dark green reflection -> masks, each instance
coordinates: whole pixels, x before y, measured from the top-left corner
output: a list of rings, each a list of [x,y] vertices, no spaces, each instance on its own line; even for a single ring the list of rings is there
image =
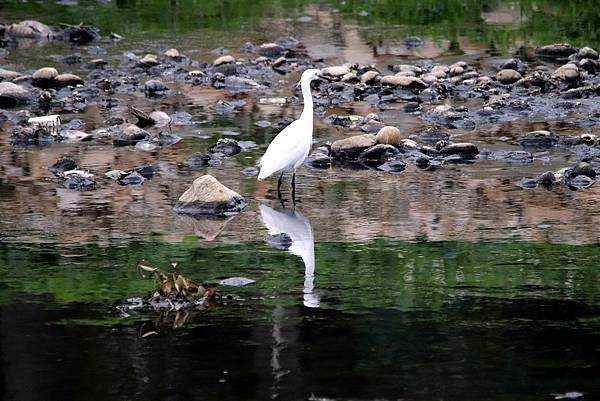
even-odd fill
[[[596,306],[600,299],[597,264],[600,249],[595,246],[579,246],[540,244],[521,242],[509,243],[495,242],[477,243],[463,242],[409,243],[381,239],[365,243],[317,243],[315,290],[321,297],[321,307],[359,313],[374,308],[441,311],[445,305],[466,296],[472,297],[569,299]],[[225,292],[253,298],[254,306],[284,305],[301,305],[304,268],[300,259],[285,252],[269,248],[261,242],[219,246],[208,248],[199,245],[193,239],[183,244],[167,244],[159,242],[133,243],[126,247],[90,247],[69,249],[46,246],[0,245],[0,298],[2,303],[11,303],[18,296],[25,294],[38,295],[49,294],[58,305],[74,302],[115,303],[132,296],[144,295],[152,289],[152,282],[140,278],[134,266],[141,258],[166,269],[171,262],[179,262],[182,273],[201,280],[212,280],[234,276],[244,276],[258,280],[255,285],[238,288],[224,288]]]
[[[25,2],[14,0],[2,2],[2,15],[5,20],[34,18],[50,24],[83,22],[99,27],[105,35],[112,31],[131,36],[142,33],[149,39],[157,38],[167,33],[180,33],[203,29],[218,31],[258,30],[259,24],[268,18],[288,19],[288,25],[293,28],[297,17],[306,12],[306,6],[313,5],[329,9],[336,8],[342,11],[349,22],[357,22],[369,31],[365,34],[372,40],[415,35],[455,41],[460,37],[467,37],[491,48],[510,49],[522,43],[529,45],[565,41],[581,46],[586,45],[596,46],[600,41],[599,28],[600,17],[596,2],[589,0],[574,0],[557,2],[549,0],[526,0],[514,1],[492,0],[387,0],[373,1],[367,0],[327,1],[305,0],[221,0],[133,1],[123,0],[100,4],[93,0],[80,1],[74,6],[58,5],[55,1]]]

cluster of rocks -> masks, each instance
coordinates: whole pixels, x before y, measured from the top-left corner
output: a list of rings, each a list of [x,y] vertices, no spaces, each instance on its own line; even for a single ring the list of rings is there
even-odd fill
[[[547,171],[534,178],[524,178],[518,183],[522,188],[529,189],[540,187],[550,190],[557,185],[562,183],[572,190],[587,189],[594,185],[599,174],[588,162],[581,162],[574,166],[561,169],[557,171]]]
[[[447,163],[471,163],[479,153],[478,147],[470,143],[454,143],[450,141],[450,135],[443,130],[432,128],[426,130],[413,138],[421,138],[421,144],[410,138],[403,138],[399,129],[392,126],[384,126],[375,135],[370,133],[357,135],[335,141],[330,145],[318,147],[307,160],[307,164],[316,168],[327,168],[334,165],[354,166],[368,168],[373,168],[389,172],[399,172],[404,170],[407,165],[414,165],[423,169],[429,169]]]

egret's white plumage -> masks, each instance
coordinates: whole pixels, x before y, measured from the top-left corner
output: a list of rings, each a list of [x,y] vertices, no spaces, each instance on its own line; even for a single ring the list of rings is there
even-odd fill
[[[267,148],[267,150],[259,162],[261,169],[257,179],[262,180],[276,173],[285,171],[294,170],[302,164],[304,160],[309,154],[312,142],[313,122],[313,102],[310,87],[310,83],[314,80],[319,79],[319,70],[315,69],[307,69],[302,75],[300,82],[302,90],[304,102],[304,108],[300,118],[292,123],[279,133]]]

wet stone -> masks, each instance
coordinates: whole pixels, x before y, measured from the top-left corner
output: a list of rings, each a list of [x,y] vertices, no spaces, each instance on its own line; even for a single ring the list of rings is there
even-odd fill
[[[513,58],[504,62],[500,65],[500,69],[502,70],[506,69],[518,71],[521,74],[525,73],[528,69],[528,65],[519,59],[517,58]]]
[[[145,180],[145,179],[141,174],[136,171],[131,171],[127,172],[123,172],[117,180],[116,180],[118,184],[125,186],[132,185],[142,185]]]
[[[557,144],[559,138],[554,134],[545,130],[540,130],[531,132],[530,132],[518,138],[516,142],[521,146],[528,147],[541,147],[539,148],[551,147]]]
[[[496,74],[496,78],[499,82],[503,84],[508,85],[512,84],[518,81],[522,78],[521,74],[517,71],[510,69],[503,69]]]
[[[273,43],[266,43],[254,48],[254,52],[262,56],[274,59],[279,57],[283,55],[285,51],[283,47],[277,44]]]
[[[63,183],[64,187],[70,190],[76,190],[80,191],[87,190],[91,190],[95,189],[96,185],[93,179],[83,176],[74,174],[69,176],[69,178]]]
[[[230,139],[227,138],[223,139],[219,139],[217,143],[210,146],[208,150],[216,155],[231,156],[235,155],[241,152],[242,150],[241,146],[239,145],[237,141]]]
[[[585,59],[598,60],[599,56],[599,53],[595,50],[589,47],[582,47],[577,54],[578,57],[581,61],[581,59]]]
[[[120,130],[114,135],[113,140],[113,146],[131,146],[135,144],[140,141],[148,140],[150,136],[148,132],[132,124],[131,124],[124,129],[126,130]]]
[[[7,108],[14,107],[18,105],[26,104],[32,100],[31,92],[27,89],[19,85],[9,82],[0,82],[0,108]]]
[[[249,177],[253,177],[257,175],[258,175],[258,169],[254,167],[246,167],[240,172],[244,175]]]
[[[170,146],[179,143],[182,139],[181,137],[175,134],[169,133],[160,132],[157,137],[157,140],[160,146]]]
[[[246,102],[243,100],[235,100],[229,101],[219,100],[213,106],[213,110],[217,113],[221,114],[225,114],[230,113],[236,110],[241,109],[245,106]]]
[[[332,145],[332,153],[335,158],[355,158],[364,150],[376,144],[376,139],[375,135],[369,134],[364,134],[362,135],[358,135],[335,141]]]
[[[395,156],[400,152],[397,148],[391,145],[385,144],[378,144],[365,150],[358,155],[358,160],[366,164],[379,166]]]
[[[288,249],[292,245],[293,241],[289,235],[285,233],[280,233],[269,236],[265,241],[268,245],[275,249],[284,250]]]
[[[401,139],[401,134],[400,130],[396,127],[390,126],[385,126],[379,130],[376,135],[376,141],[380,144],[395,145],[399,143]]]
[[[155,94],[167,91],[169,90],[168,86],[160,80],[154,79],[147,81],[144,85],[144,91],[149,94]]]
[[[422,142],[431,144],[436,143],[439,141],[446,141],[450,139],[450,134],[442,129],[434,127],[429,127],[423,131],[418,134],[419,138]]]
[[[542,58],[555,59],[559,60],[568,58],[570,55],[578,52],[578,49],[574,47],[569,44],[553,44],[549,45],[536,47],[535,52],[535,56]]]
[[[195,169],[207,167],[210,165],[209,162],[211,160],[211,156],[209,154],[201,152],[196,152],[187,157],[184,161],[184,164],[190,167]]]
[[[58,177],[62,177],[65,171],[76,170],[78,167],[77,163],[74,160],[65,158],[59,160],[47,169]]]
[[[565,179],[565,182],[568,187],[573,190],[587,189],[593,186],[596,181],[585,175],[578,175],[574,177]]]
[[[455,143],[446,146],[441,149],[440,153],[445,156],[456,155],[460,156],[463,159],[472,159],[476,157],[479,153],[478,148],[474,145],[470,143]]]
[[[152,152],[158,149],[158,145],[148,142],[150,141],[140,141],[135,144],[135,149],[146,152]]]
[[[529,163],[533,162],[533,156],[530,152],[524,151],[487,151],[480,154],[480,159],[503,161],[508,163],[523,164]]]
[[[405,170],[407,165],[401,158],[395,158],[397,159],[392,159],[379,166],[378,169],[387,172],[401,172]]]

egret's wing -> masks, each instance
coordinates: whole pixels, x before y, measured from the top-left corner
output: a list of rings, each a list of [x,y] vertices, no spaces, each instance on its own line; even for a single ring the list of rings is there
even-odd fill
[[[303,157],[306,150],[303,140],[302,132],[311,128],[306,126],[305,121],[296,120],[279,133],[270,144],[260,161],[261,173],[259,176],[265,178],[278,171],[285,170],[291,168],[299,159]]]

